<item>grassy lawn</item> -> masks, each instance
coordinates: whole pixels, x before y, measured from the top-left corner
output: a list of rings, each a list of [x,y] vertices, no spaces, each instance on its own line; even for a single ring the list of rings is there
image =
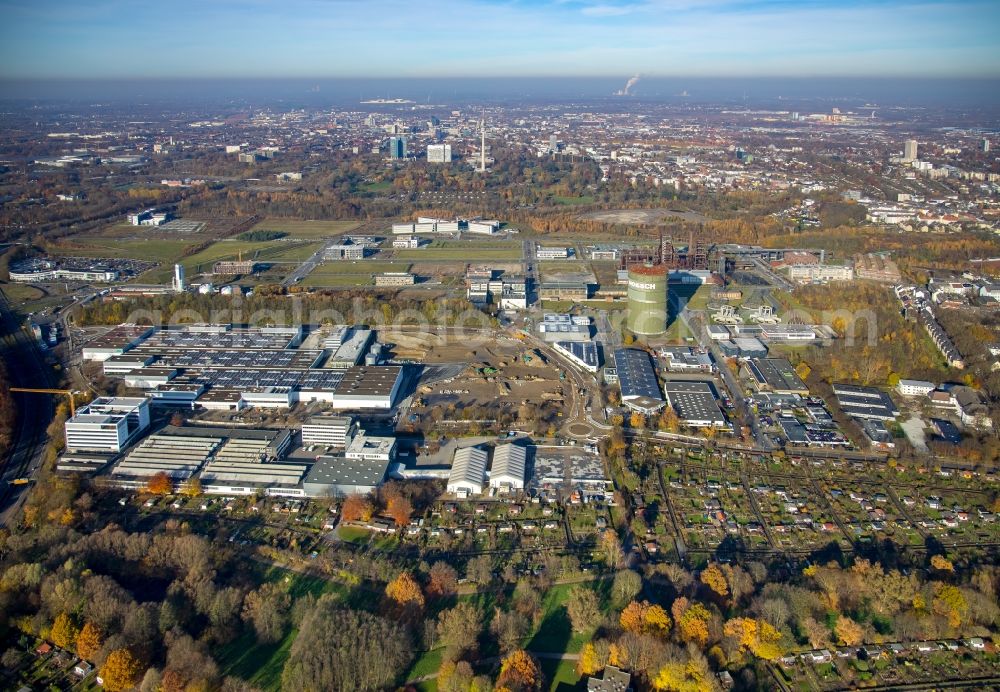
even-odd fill
[[[42,291],[29,285],[13,283],[2,285],[3,292],[12,303],[18,303],[39,300],[44,296]]]
[[[579,197],[559,196],[553,197],[553,201],[562,205],[580,205],[593,204],[596,200],[595,196],[587,195],[577,196]]]
[[[351,526],[340,526],[338,529],[338,535],[341,540],[347,542],[360,544],[368,542],[371,536],[371,532],[365,529]]]
[[[405,262],[401,263],[377,261],[349,261],[329,262],[319,265],[303,280],[302,284],[309,287],[344,287],[374,285],[372,275],[385,272],[405,272],[410,270],[411,265]]]
[[[576,660],[541,659],[539,663],[550,692],[566,692],[579,689],[581,677],[576,670]]]
[[[410,669],[406,672],[406,679],[410,680],[432,674],[437,673],[441,665],[443,656],[444,649],[441,648],[422,653],[414,662]]]
[[[241,255],[245,259],[254,259],[259,253],[274,249],[280,254],[284,252],[296,250],[297,246],[291,244],[286,241],[247,241],[225,240],[216,242],[203,250],[180,261],[189,275],[212,271],[214,263],[223,260],[237,260]],[[173,270],[171,261],[143,275],[143,281],[168,281],[172,275]],[[310,244],[314,253],[316,244]],[[277,259],[269,254],[268,259]],[[311,253],[304,255],[308,257]]]
[[[304,261],[308,259],[321,247],[322,243],[318,242],[302,242],[296,243],[282,242],[271,247],[259,250],[256,258],[262,261],[267,261],[271,260],[276,261]]]
[[[184,248],[191,243],[187,240],[139,239],[121,239],[89,238],[84,242],[76,242],[69,244],[47,246],[46,251],[53,255],[70,256],[137,259],[165,263],[173,263],[183,252]]]
[[[297,630],[292,630],[280,641],[274,644],[261,644],[257,642],[252,631],[248,631],[232,642],[216,649],[214,655],[224,673],[242,678],[262,690],[279,690],[282,670],[289,655],[291,646],[297,634]]]
[[[468,240],[453,240],[433,239],[429,247],[433,249],[463,249],[471,247],[478,249],[486,248],[501,249],[521,249],[521,245],[518,241],[502,240],[483,240],[476,237],[476,234],[469,234],[465,236]]]
[[[572,584],[555,585],[546,592],[542,600],[542,608],[543,614],[541,624],[538,629],[531,637],[526,647],[533,651],[564,653],[578,653],[586,642],[591,639],[593,633],[574,633],[565,606],[571,590],[578,585]],[[584,587],[593,586],[584,583]]]
[[[576,303],[572,301],[540,300],[542,310],[558,312],[569,312]]]
[[[522,252],[520,248],[481,248],[471,244],[465,247],[442,247],[438,248],[429,246],[422,249],[400,249],[395,251],[395,257],[399,259],[428,261],[441,260],[454,260],[477,261],[500,260],[508,261],[522,259]]]
[[[411,264],[407,262],[397,262],[366,260],[347,261],[346,260],[326,262],[317,266],[310,275],[319,275],[370,274],[388,272],[404,272],[410,270]]]
[[[690,310],[703,310],[707,307],[712,291],[712,286],[708,285],[690,284],[672,284],[669,288],[669,292],[672,296],[678,296],[682,305],[686,305]]]
[[[383,192],[392,189],[392,183],[387,181],[367,183],[358,186],[358,190],[364,192]]]
[[[273,230],[288,233],[289,237],[300,239],[313,240],[346,233],[356,228],[359,224],[354,221],[310,220],[301,220],[269,218],[255,225],[254,230]]]

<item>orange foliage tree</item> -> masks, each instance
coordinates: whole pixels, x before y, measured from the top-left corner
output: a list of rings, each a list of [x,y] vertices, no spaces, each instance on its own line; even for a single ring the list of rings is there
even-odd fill
[[[100,650],[103,644],[100,630],[92,623],[88,621],[82,627],[76,638],[76,653],[83,659],[91,662]]]
[[[652,604],[646,601],[632,601],[622,612],[619,619],[620,624],[624,630],[638,634],[648,634],[665,639],[672,624],[669,616],[661,606]]]
[[[864,635],[864,630],[862,626],[850,618],[844,615],[840,615],[837,620],[834,629],[836,635],[840,644],[846,646],[856,646],[862,643]]]
[[[85,622],[76,637],[76,655],[86,661],[93,661],[104,642],[101,639],[101,632],[93,622]]]
[[[374,505],[368,497],[361,495],[355,494],[348,497],[344,502],[341,510],[343,519],[347,521],[369,521],[372,517],[374,513]]]
[[[55,617],[50,633],[50,637],[55,645],[60,648],[67,650],[72,649],[79,631],[76,625],[68,614],[64,612]]]
[[[503,659],[497,684],[498,688],[503,687],[513,690],[532,690],[541,688],[542,678],[540,668],[532,656],[523,650],[515,650]]]
[[[683,642],[692,642],[702,647],[706,646],[709,635],[709,623],[711,619],[711,612],[702,604],[696,602],[685,609],[677,619],[678,633]]]
[[[766,660],[776,660],[782,653],[778,644],[781,637],[780,632],[766,621],[749,618],[733,618],[724,624],[724,634],[728,637],[733,637],[737,639],[741,649],[749,650],[754,656]]]
[[[419,610],[423,608],[425,601],[423,594],[419,585],[409,572],[401,572],[395,579],[388,583],[385,592],[388,599],[395,605],[404,609],[415,608]]]
[[[401,496],[391,497],[388,503],[386,511],[389,516],[392,517],[396,525],[401,527],[406,526],[409,522],[413,511],[411,502],[406,498]]]
[[[729,595],[729,591],[725,576],[717,564],[711,562],[702,572],[700,576],[700,580],[719,596],[724,598]]]
[[[122,692],[135,686],[138,682],[142,671],[140,661],[127,649],[116,649],[109,654],[100,670],[100,675],[104,683],[103,687],[110,692]]]
[[[173,490],[173,481],[166,473],[161,471],[150,478],[147,483],[146,488],[149,493],[160,495],[165,495],[170,494]]]

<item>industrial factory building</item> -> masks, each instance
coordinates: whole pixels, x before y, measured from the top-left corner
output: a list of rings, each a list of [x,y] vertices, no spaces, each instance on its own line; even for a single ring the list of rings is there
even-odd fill
[[[645,415],[651,415],[664,407],[665,402],[661,395],[658,380],[649,354],[642,350],[622,348],[615,351],[614,358],[621,394],[622,403],[627,407]]]
[[[305,333],[302,327],[238,328],[227,325],[191,325],[180,328],[149,330],[138,335],[127,329],[113,339],[105,337],[84,347],[84,358],[106,363],[105,375],[122,379],[131,386],[164,393],[156,396],[165,402],[168,397],[183,405],[195,405],[214,410],[240,410],[245,407],[288,407],[300,401],[325,402],[338,409],[390,409],[403,381],[401,366],[378,366],[380,347],[371,345],[374,333],[366,329],[345,329],[326,340],[336,344],[336,350],[299,348]],[[196,400],[189,391],[199,388]]]
[[[446,491],[460,496],[477,495],[482,494],[486,481],[486,474],[488,455],[486,451],[475,447],[467,447],[456,450],[446,486]]]
[[[523,490],[525,485],[527,451],[525,447],[517,444],[503,444],[496,447],[494,451],[492,467],[489,476],[489,484],[491,488],[503,489],[508,491]]]

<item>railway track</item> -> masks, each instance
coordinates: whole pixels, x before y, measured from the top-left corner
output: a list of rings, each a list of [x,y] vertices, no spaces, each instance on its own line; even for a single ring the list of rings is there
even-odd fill
[[[12,393],[17,416],[17,421],[9,450],[0,467],[0,524],[7,525],[23,499],[26,486],[11,484],[14,479],[33,478],[41,462],[41,453],[45,446],[47,427],[53,416],[54,407],[50,396],[22,393]],[[0,348],[7,368],[9,385],[17,387],[52,387],[53,372],[46,364],[33,337],[24,329],[11,309],[6,296],[0,291]]]

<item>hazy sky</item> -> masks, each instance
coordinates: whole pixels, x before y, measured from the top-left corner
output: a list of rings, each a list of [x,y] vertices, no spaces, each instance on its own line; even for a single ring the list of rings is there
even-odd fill
[[[536,0],[145,0],[0,0],[0,77],[374,76],[667,75],[725,75],[1000,76],[1000,0]]]

